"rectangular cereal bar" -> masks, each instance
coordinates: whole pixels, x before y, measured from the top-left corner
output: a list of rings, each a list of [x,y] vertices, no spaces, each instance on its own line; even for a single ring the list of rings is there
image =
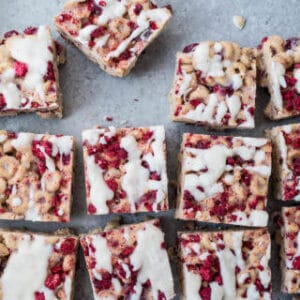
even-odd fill
[[[166,149],[165,132],[163,126],[154,126],[146,128],[124,128],[118,129],[113,127],[92,129],[83,131],[83,142],[86,182],[88,213],[93,214],[124,213],[147,212],[168,210],[168,184],[166,166]]]
[[[268,221],[268,214],[266,210],[266,206],[269,176],[271,172],[271,142],[263,138],[252,138],[221,136],[211,136],[207,135],[187,133],[183,135],[183,140],[179,159],[180,161],[180,171],[178,189],[178,196],[176,217],[180,219],[217,223],[222,223],[251,226],[266,226]]]
[[[42,300],[54,299],[61,300],[69,300],[73,299],[73,292],[78,238],[68,234],[58,233],[54,235],[32,233],[28,232],[9,231],[2,229],[0,231],[0,252],[1,270],[0,274],[1,288],[0,300],[19,300],[23,299]]]
[[[13,115],[25,112],[35,112],[41,117],[45,118],[56,117],[62,118],[62,105],[59,84],[58,64],[62,62],[60,54],[61,50],[61,46],[54,41],[49,28],[44,25],[39,27],[27,27],[22,34],[14,30],[7,32],[0,41],[0,116]]]
[[[299,231],[300,223],[300,207],[286,207],[282,209],[282,217],[283,223],[281,228],[282,240],[281,254],[282,260],[281,264],[282,274],[282,291],[288,293],[297,294],[295,293],[300,293],[300,229]]]
[[[230,42],[218,42],[206,41],[187,46],[183,51],[178,53],[177,57],[174,82],[169,97],[171,108],[172,120],[189,123],[195,123],[218,129],[233,128],[254,128],[254,119],[256,88],[256,49],[245,48],[241,48],[238,44]]]
[[[5,131],[0,131],[0,219],[11,219],[9,220],[23,219],[33,221],[44,221],[67,222],[70,220],[70,214],[72,198],[71,194],[73,173],[74,147],[74,138],[69,136],[27,133],[17,133]]]
[[[269,36],[271,37],[264,38],[262,46],[264,66],[268,80],[268,87],[271,98],[265,112],[268,117],[272,119],[281,119],[295,116],[300,114],[300,38],[293,38],[285,40],[279,36]]]
[[[174,293],[173,280],[167,252],[165,248],[164,236],[160,228],[159,219],[142,223],[123,226],[118,228],[103,231],[99,231],[83,236],[80,241],[83,248],[87,266],[94,293],[94,299],[134,299],[157,300],[166,300],[173,299]]]
[[[270,237],[267,230],[259,230],[229,231],[205,232],[189,232],[179,233],[180,255],[182,267],[182,285],[183,295],[182,299],[189,300],[246,299],[267,300],[271,300],[271,273],[269,265],[271,244]]]
[[[66,3],[61,13],[55,19],[55,24],[60,34],[76,46],[90,59],[99,65],[101,69],[114,76],[122,77],[128,74],[135,64],[139,56],[145,49],[162,31],[166,26],[172,15],[169,8],[159,8],[149,0],[110,0],[100,1],[92,0],[80,1],[72,0]]]
[[[274,186],[274,197],[279,200],[288,201],[293,200],[300,201],[300,124],[280,126],[266,131],[267,135],[272,139],[274,151],[273,152],[273,179],[275,183]]]

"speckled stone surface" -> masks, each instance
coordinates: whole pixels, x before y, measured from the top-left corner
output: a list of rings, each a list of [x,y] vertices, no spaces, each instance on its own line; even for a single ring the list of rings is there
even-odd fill
[[[113,126],[142,126],[162,124],[166,126],[167,134],[169,176],[171,181],[176,179],[177,156],[182,132],[207,132],[203,128],[177,123],[172,123],[169,118],[169,109],[167,97],[173,78],[176,51],[193,42],[204,40],[229,40],[240,43],[245,46],[256,46],[264,35],[277,34],[289,37],[298,35],[300,6],[298,0],[234,0],[171,0],[158,2],[162,5],[170,2],[174,11],[174,16],[165,32],[146,51],[139,60],[137,65],[128,77],[121,79],[111,77],[102,71],[75,48],[58,38],[67,49],[67,63],[60,69],[64,108],[64,118],[60,120],[43,120],[32,114],[0,119],[0,128],[9,130],[70,134],[76,136],[78,148],[76,159],[76,172],[74,190],[74,203],[72,211],[72,221],[68,226],[80,234],[96,227],[102,226],[115,217],[87,217],[86,211],[81,141],[81,130],[98,125]],[[21,30],[31,25],[49,24],[53,29],[52,17],[59,12],[63,5],[64,0],[26,0],[0,0],[0,34],[12,29]],[[280,122],[271,122],[266,120],[261,111],[266,104],[269,96],[260,90],[257,98],[256,129],[245,131],[229,131],[228,134],[248,136],[262,136],[264,129],[276,125],[292,123],[300,120],[296,118]],[[75,300],[89,300],[93,299],[87,273],[85,269],[82,250],[80,250],[76,279]],[[185,228],[185,223],[173,219],[174,209],[157,215],[162,219],[163,228],[167,235],[168,246],[174,246],[176,242],[176,230]],[[26,228],[37,231],[49,231],[64,227],[67,225],[0,221],[0,227]],[[280,288],[279,256],[277,247],[273,244],[272,259],[274,299],[291,299],[279,292]],[[240,31],[233,24],[232,19],[233,15],[243,15],[248,20],[244,30]],[[135,222],[145,220],[146,214],[132,216],[123,216],[124,223]],[[176,279],[176,292],[179,293],[178,265],[173,260],[173,272]],[[281,205],[270,198],[269,203],[270,212],[278,209]],[[174,190],[170,185],[170,203],[174,205]],[[105,116],[113,116],[113,122],[105,122]],[[213,228],[204,224],[197,225],[201,228]]]

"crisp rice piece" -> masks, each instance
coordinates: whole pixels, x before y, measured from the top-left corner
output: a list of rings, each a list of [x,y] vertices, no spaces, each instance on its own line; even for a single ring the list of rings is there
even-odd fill
[[[10,231],[1,229],[0,234],[1,280],[1,292],[0,299],[25,299],[46,300],[46,299],[69,300],[73,299],[73,292],[76,261],[76,255],[78,242],[78,238],[69,234],[64,234],[60,233],[54,234],[40,234],[28,232]]]
[[[271,271],[269,266],[271,243],[270,237],[267,230],[259,230],[229,231],[205,232],[189,232],[179,233],[180,255],[182,266],[182,275],[183,295],[182,299],[188,300],[243,299],[271,300]]]
[[[238,44],[230,42],[215,42],[207,41],[189,45],[181,52],[177,53],[177,58],[174,82],[169,97],[171,108],[171,113],[173,121],[177,121],[189,123],[195,123],[218,129],[235,128],[245,129],[246,128],[254,128],[254,119],[256,88],[256,49],[246,48],[241,48]]]
[[[285,40],[279,36],[270,36],[262,40],[262,46],[264,66],[268,80],[268,87],[271,98],[269,103],[265,111],[266,115],[271,119],[281,119],[295,116],[300,114],[300,38],[293,38]]]
[[[273,170],[272,174],[274,182],[274,197],[279,200],[288,201],[295,200],[300,202],[300,124],[295,124],[291,125],[287,125],[276,127],[270,130],[266,130],[266,135],[272,139],[274,151],[273,152]]]
[[[5,131],[0,131],[0,197],[1,201],[0,212],[0,219],[7,219],[14,220],[23,219],[33,221],[44,221],[67,222],[70,220],[70,216],[72,197],[72,185],[74,153],[74,140],[71,136],[25,133],[17,133]]]
[[[0,116],[13,115],[25,112],[34,112],[43,118],[62,117],[62,105],[59,81],[58,65],[64,61],[62,47],[52,39],[50,29],[46,26],[29,27],[24,30],[24,33],[20,33],[14,30],[5,33],[3,39],[0,39]]]
[[[100,231],[85,235],[80,240],[83,248],[87,266],[93,288],[94,295],[94,299],[130,299],[163,300],[173,299],[175,295],[174,292],[172,275],[167,252],[165,248],[164,236],[160,228],[159,220],[153,220],[137,224],[128,225],[117,228],[104,231]]]
[[[282,291],[288,293],[297,294],[295,293],[300,293],[300,233],[299,229],[300,225],[300,207],[286,207],[282,209],[282,215],[283,223],[281,228],[282,240],[281,254],[282,284]]]
[[[167,7],[163,8],[159,8],[149,0],[111,0],[101,1],[91,0],[81,1],[71,0],[65,4],[63,10],[55,19],[55,24],[60,34],[80,49],[88,58],[96,63],[102,69],[111,75],[121,77],[127,75],[134,66],[139,56],[162,31],[166,26],[172,15],[171,11]]]
[[[221,136],[211,136],[207,135],[186,133],[184,135],[179,160],[181,165],[180,168],[176,217],[180,219],[217,223],[222,223],[251,226],[266,226],[268,222],[268,214],[266,210],[268,183],[271,171],[271,143],[268,139],[260,138],[252,138]]]
[[[166,150],[165,131],[162,126],[152,126],[154,127],[136,128],[123,128],[119,129],[112,127],[91,129],[83,131],[83,142],[86,182],[88,213],[93,214],[124,213],[147,212],[168,210],[168,184],[166,166]]]

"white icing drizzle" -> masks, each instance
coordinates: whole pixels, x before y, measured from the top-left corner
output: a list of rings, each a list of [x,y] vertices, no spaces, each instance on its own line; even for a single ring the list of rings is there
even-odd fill
[[[96,23],[99,25],[104,25],[108,23],[111,20],[122,17],[125,14],[126,10],[126,5],[128,1],[129,0],[105,0],[106,4],[105,6],[101,6],[102,12],[100,16],[96,19]],[[94,1],[95,4],[100,3],[95,1]]]
[[[208,285],[210,285],[211,291],[211,299],[216,300],[222,300],[224,295],[224,291],[223,287],[219,285],[219,284],[215,282],[212,282]],[[190,299],[195,299],[193,298],[192,298]]]
[[[192,299],[197,300],[201,300],[199,292],[201,286],[202,280],[200,275],[195,274],[187,269],[186,265],[183,265],[183,269],[184,285],[183,283],[184,291],[184,299],[187,300]]]
[[[34,297],[34,292],[42,290],[47,292],[47,300],[55,300],[55,294],[43,285],[47,275],[48,260],[53,250],[52,245],[46,243],[46,237],[39,236],[35,236],[32,240],[29,235],[24,234],[17,244],[17,250],[12,253],[9,258],[3,274],[1,278],[2,292],[3,292],[2,299],[5,300],[19,299],[26,300],[32,300]]]
[[[99,27],[95,25],[89,25],[79,30],[78,35],[76,38],[76,40],[85,45],[88,45],[88,41],[89,43],[91,33],[97,28]]]
[[[52,151],[52,155],[54,156],[58,153],[66,155],[70,154],[73,148],[74,140],[72,136],[55,136],[53,135],[49,137],[49,141],[51,142],[53,147]]]
[[[232,233],[233,247],[236,257],[237,266],[241,269],[242,269],[245,267],[245,263],[242,254],[242,246],[243,232],[241,231],[237,231]]]
[[[284,80],[285,69],[283,65],[277,62],[272,61],[270,64],[270,75],[273,86],[272,85],[273,93],[273,97],[272,98],[274,106],[279,110],[281,110],[283,105],[283,101],[281,93],[281,87],[286,87],[285,78]]]
[[[241,104],[240,97],[236,95],[232,95],[231,97],[226,96],[226,102],[229,109],[230,115],[231,115],[231,119],[234,120],[239,112],[240,112],[241,108]]]
[[[191,74],[187,74],[185,71],[183,74],[183,80],[181,84],[180,83],[179,92],[179,96],[183,96],[187,94],[188,89],[192,80],[192,76]]]
[[[120,44],[114,51],[109,52],[109,53],[106,58],[108,60],[112,58],[117,57],[127,49],[132,40],[139,36],[141,34],[146,30],[149,28],[149,23],[150,21],[154,21],[158,26],[166,23],[170,17],[170,14],[167,9],[163,8],[155,8],[157,9],[143,10],[142,10],[136,21],[138,27],[132,32],[128,38],[127,38],[122,42]]]
[[[166,250],[161,248],[161,245],[164,241],[163,234],[159,228],[151,224],[145,224],[145,229],[137,232],[137,245],[130,257],[130,261],[133,266],[133,270],[135,271],[139,270],[136,286],[133,288],[136,292],[131,298],[131,300],[136,300],[140,299],[142,288],[142,284],[149,279],[151,282],[151,293],[154,300],[158,300],[158,291],[164,292],[166,299],[170,299],[174,297],[173,282],[171,270]]]
[[[294,72],[294,76],[297,80],[296,84],[295,85],[296,89],[299,95],[300,93],[300,69],[295,69]]]
[[[31,184],[29,190],[29,198],[28,207],[25,213],[25,220],[37,221],[41,221],[41,215],[40,215],[38,210],[35,204],[34,199],[34,189],[35,191],[33,184]]]
[[[96,269],[99,270],[103,269],[110,273],[112,272],[112,268],[111,253],[108,247],[106,238],[102,237],[100,234],[92,236],[92,240],[93,246],[94,246],[96,250],[95,254],[96,264]]]
[[[35,134],[31,133],[18,133],[17,138],[12,140],[11,142],[12,146],[16,148],[17,150],[28,147],[32,147],[31,146],[32,141],[35,139]]]
[[[88,179],[90,186],[90,192],[89,201],[94,205],[96,209],[96,213],[105,214],[109,213],[109,209],[107,205],[107,201],[113,198],[114,193],[107,185],[104,180],[103,175],[103,171],[100,166],[96,164],[94,156],[87,156],[86,159],[86,171]]]

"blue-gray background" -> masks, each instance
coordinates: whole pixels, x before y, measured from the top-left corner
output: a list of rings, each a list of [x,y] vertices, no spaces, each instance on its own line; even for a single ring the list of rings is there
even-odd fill
[[[26,115],[0,119],[0,128],[8,130],[70,134],[76,137],[78,147],[74,188],[74,202],[72,212],[72,221],[68,226],[79,233],[107,224],[114,216],[100,217],[87,217],[86,210],[81,142],[81,130],[97,125],[132,126],[143,126],[163,124],[167,131],[169,179],[176,180],[177,156],[182,132],[206,132],[203,128],[170,122],[167,94],[172,84],[176,51],[182,49],[185,45],[202,40],[229,40],[237,42],[244,46],[256,46],[263,36],[274,34],[290,37],[299,35],[300,27],[299,15],[300,11],[300,0],[189,0],[158,1],[160,5],[170,3],[174,11],[174,16],[165,32],[146,51],[139,60],[136,67],[128,77],[121,79],[111,77],[103,72],[76,49],[59,37],[58,40],[67,48],[67,63],[60,69],[64,108],[64,118],[60,120],[44,120],[32,115]],[[21,30],[26,27],[47,24],[53,28],[52,18],[63,8],[64,0],[0,0],[0,35],[11,29]],[[256,129],[247,131],[229,131],[230,134],[249,136],[262,136],[264,129],[275,125],[296,122],[297,118],[277,123],[266,120],[262,112],[268,98],[264,92],[259,91],[257,100]],[[82,251],[80,249],[76,277],[75,300],[93,300],[92,294],[84,264]],[[169,247],[176,244],[176,230],[185,228],[185,223],[173,219],[174,208],[168,212],[160,214]],[[0,221],[0,227],[26,228],[36,231],[51,231],[64,227],[64,225],[21,222],[10,222]],[[290,299],[280,293],[279,258],[277,249],[273,244],[272,259],[274,299]],[[246,27],[241,31],[234,27],[232,20],[233,15],[244,15],[247,20]],[[145,219],[145,215],[123,216],[124,223],[141,221]],[[175,278],[177,295],[179,290],[177,261],[173,261],[172,265]],[[281,203],[275,203],[270,196],[269,203],[270,211],[279,210]],[[170,186],[170,202],[174,207],[174,190]],[[113,116],[113,122],[105,122],[105,116]],[[199,228],[207,228],[206,224],[200,224]]]

